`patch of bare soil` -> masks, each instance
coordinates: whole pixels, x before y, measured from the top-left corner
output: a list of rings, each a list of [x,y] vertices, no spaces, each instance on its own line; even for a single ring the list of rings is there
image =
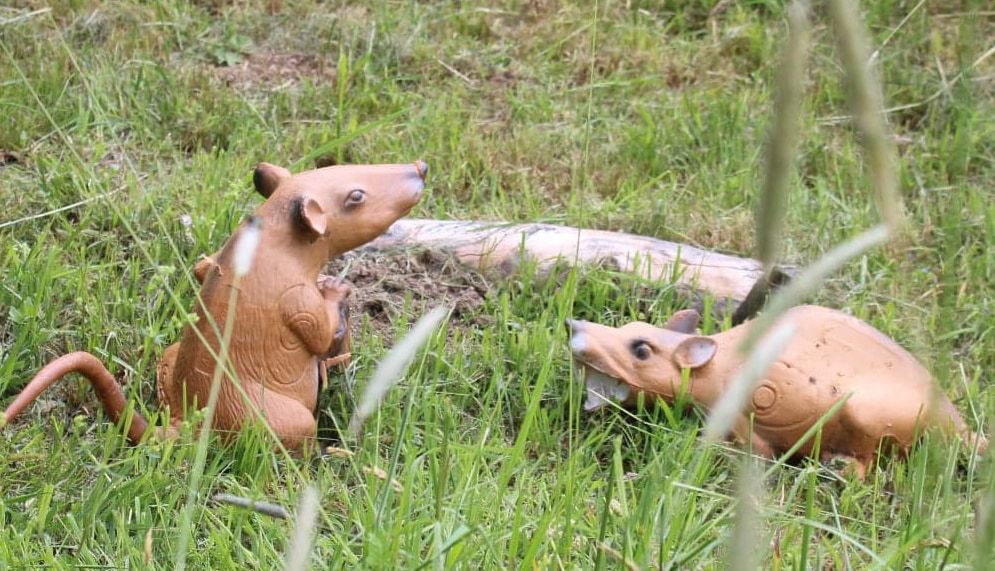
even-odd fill
[[[23,163],[23,160],[20,154],[0,148],[0,167],[10,165]]]
[[[464,328],[482,327],[490,324],[490,317],[479,312],[491,287],[485,277],[475,270],[460,263],[447,254],[425,249],[399,251],[390,253],[362,249],[347,254],[327,264],[324,274],[341,275],[353,286],[350,298],[352,331],[355,339],[364,314],[368,317],[376,332],[388,341],[392,340],[395,320],[405,313],[407,321],[414,322],[421,313],[439,304],[453,307],[449,323],[451,327]]]
[[[214,75],[228,85],[240,89],[251,89],[260,87],[279,88],[295,84],[306,78],[310,78],[316,81],[323,80],[333,80],[335,76],[335,66],[329,64],[315,54],[255,52],[249,55],[242,62],[235,65],[215,67]]]

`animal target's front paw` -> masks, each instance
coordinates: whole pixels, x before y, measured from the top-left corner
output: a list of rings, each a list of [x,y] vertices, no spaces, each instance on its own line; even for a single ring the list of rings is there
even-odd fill
[[[843,454],[825,455],[822,460],[823,466],[832,471],[843,476],[855,476],[857,480],[864,481],[868,468],[866,460],[862,460],[856,457]]]
[[[338,371],[346,370],[351,361],[351,353],[342,353],[326,359],[322,362],[327,370]]]
[[[323,297],[326,301],[341,302],[348,298],[351,293],[351,285],[345,280],[335,276],[319,275],[317,282],[317,286]]]

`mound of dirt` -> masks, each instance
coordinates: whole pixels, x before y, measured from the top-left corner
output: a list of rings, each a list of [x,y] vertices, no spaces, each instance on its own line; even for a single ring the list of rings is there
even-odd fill
[[[388,341],[392,340],[394,328],[393,322],[403,314],[407,314],[406,320],[413,322],[421,314],[438,304],[453,307],[450,326],[470,328],[490,325],[490,318],[479,311],[491,286],[482,274],[437,251],[422,249],[387,252],[362,249],[348,253],[326,265],[324,274],[343,276],[353,287],[350,301],[354,339],[364,314],[368,317],[374,329]]]

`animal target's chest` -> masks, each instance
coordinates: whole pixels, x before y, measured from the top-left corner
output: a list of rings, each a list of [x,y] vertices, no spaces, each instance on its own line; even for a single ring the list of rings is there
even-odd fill
[[[777,430],[789,430],[801,425],[811,422],[821,414],[823,395],[823,388],[815,377],[806,375],[786,364],[779,362],[773,365],[766,376],[759,381],[750,398],[748,412],[752,413],[755,425]]]
[[[770,410],[774,406],[778,399],[779,395],[777,388],[769,384],[765,384],[755,389],[752,399],[752,404],[755,412],[762,412]]]

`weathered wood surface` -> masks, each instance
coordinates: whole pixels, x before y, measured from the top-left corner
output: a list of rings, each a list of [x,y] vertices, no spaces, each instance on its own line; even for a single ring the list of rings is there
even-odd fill
[[[490,222],[401,219],[382,236],[365,248],[381,250],[420,246],[452,254],[462,262],[485,271],[498,271],[507,275],[517,268],[523,251],[540,272],[548,271],[558,259],[571,264],[598,264],[652,279],[670,281],[676,262],[680,269],[676,283],[691,289],[710,293],[717,298],[743,301],[762,274],[761,264],[756,260],[711,252],[695,247],[638,235],[545,224],[510,224]],[[780,268],[789,274],[792,268]]]

